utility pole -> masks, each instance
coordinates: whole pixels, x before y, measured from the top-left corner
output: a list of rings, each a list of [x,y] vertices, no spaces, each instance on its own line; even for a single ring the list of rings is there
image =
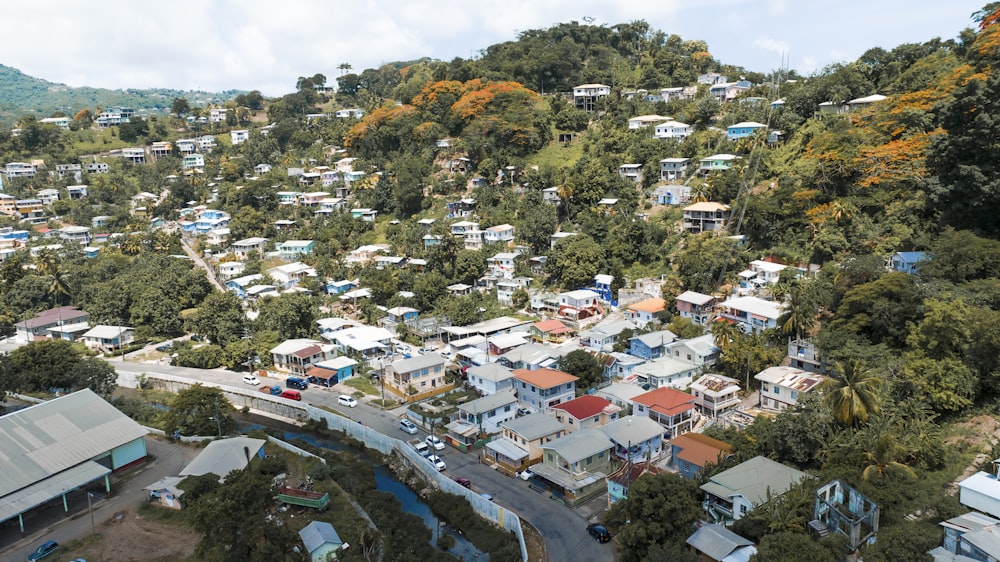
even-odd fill
[[[92,503],[92,499],[93,495],[90,491],[86,492],[88,503],[88,508],[90,515],[92,526],[92,534],[96,533],[96,529],[93,510]]]

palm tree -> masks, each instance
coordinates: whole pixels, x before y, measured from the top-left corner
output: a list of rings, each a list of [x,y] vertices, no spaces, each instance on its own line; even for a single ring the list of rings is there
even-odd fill
[[[714,321],[710,329],[713,336],[715,345],[719,348],[720,352],[724,352],[741,334],[740,330],[734,323],[722,319]]]
[[[72,293],[72,289],[68,277],[61,268],[59,256],[55,252],[49,251],[43,251],[38,257],[36,264],[37,271],[48,278],[49,282],[47,289],[48,294],[52,297],[53,306],[58,306],[63,301],[63,297],[69,297]]]
[[[815,324],[815,320],[819,308],[809,287],[800,283],[794,283],[787,292],[788,300],[786,312],[779,319],[781,330],[785,335],[792,335],[797,339],[808,333]]]
[[[894,435],[890,433],[884,433],[878,437],[869,449],[863,453],[867,465],[862,472],[862,479],[867,481],[874,477],[881,478],[887,476],[899,477],[910,480],[916,479],[916,475],[912,467],[898,461],[909,453],[905,447],[901,446]]]
[[[859,425],[867,422],[869,415],[878,413],[880,409],[882,381],[872,370],[866,369],[863,363],[853,360],[842,362],[835,362],[830,378],[825,384],[826,390],[824,397],[833,412],[835,419],[843,425]]]
[[[708,196],[711,191],[711,184],[709,178],[701,182],[697,182],[691,186],[690,199],[691,203],[704,202],[708,200]]]

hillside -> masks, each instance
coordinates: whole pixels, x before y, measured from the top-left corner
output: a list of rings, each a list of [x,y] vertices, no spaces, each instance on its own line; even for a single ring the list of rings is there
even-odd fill
[[[170,89],[137,89],[117,90],[87,87],[72,87],[29,76],[17,69],[0,64],[0,123],[8,125],[24,114],[33,114],[38,117],[47,117],[57,110],[71,116],[81,109],[88,108],[116,106],[131,107],[136,109],[161,110],[169,107],[174,98],[185,97],[193,107],[213,103],[221,103],[241,93],[234,90],[223,92],[186,91]]]

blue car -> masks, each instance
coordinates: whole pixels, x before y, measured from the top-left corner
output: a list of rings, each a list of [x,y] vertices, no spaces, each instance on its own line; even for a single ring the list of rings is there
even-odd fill
[[[59,544],[54,541],[47,541],[37,548],[35,552],[31,553],[27,558],[28,562],[32,562],[43,559],[53,553],[59,548]]]

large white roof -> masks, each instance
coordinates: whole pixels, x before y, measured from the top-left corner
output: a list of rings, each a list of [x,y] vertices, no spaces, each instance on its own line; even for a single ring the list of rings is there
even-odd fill
[[[724,308],[728,308],[770,319],[776,319],[780,317],[784,311],[783,304],[773,301],[769,301],[752,296],[750,297],[737,297],[726,300],[720,305]]]

